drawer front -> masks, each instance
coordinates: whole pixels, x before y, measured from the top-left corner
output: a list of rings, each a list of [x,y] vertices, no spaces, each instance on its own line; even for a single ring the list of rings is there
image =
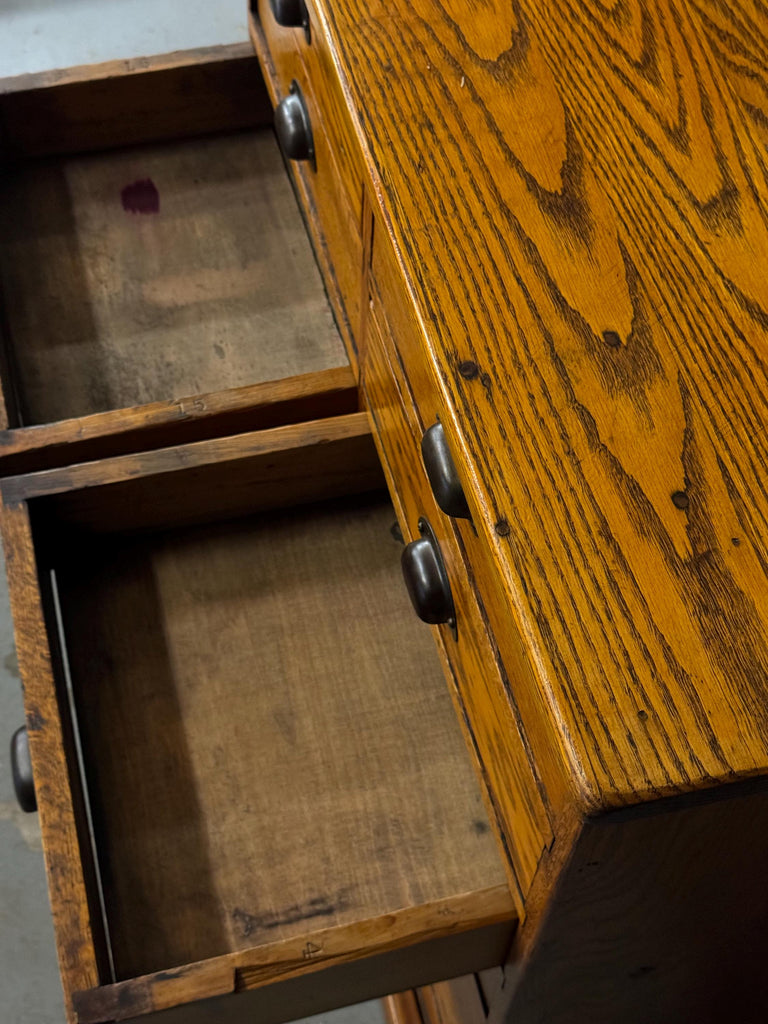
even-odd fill
[[[483,518],[481,509],[477,509],[474,525],[465,520],[451,520],[468,565],[473,571],[475,584],[501,652],[501,658],[511,680],[511,694],[523,724],[537,771],[543,783],[551,817],[570,800],[569,781],[564,779],[561,758],[554,732],[549,728],[543,715],[529,652],[510,611],[507,594],[500,583],[491,553],[490,531],[505,527]],[[414,427],[420,440],[427,428],[439,418],[450,432],[449,419],[438,398],[438,387],[432,376],[423,342],[423,332],[414,315],[414,309],[399,267],[395,252],[388,234],[377,219],[374,227],[370,273],[370,288],[380,301],[390,327],[393,348],[404,379],[407,402],[413,408]],[[471,494],[469,471],[457,457],[456,468],[469,498]]]
[[[315,152],[315,165],[302,164],[300,170],[301,190],[309,217],[316,222],[327,251],[333,290],[337,291],[341,299],[343,313],[356,348],[359,333],[363,275],[363,249],[360,211],[352,208],[337,165],[333,147],[333,139],[327,132],[323,107],[316,94],[312,83],[303,70],[300,81],[312,126]]]
[[[328,42],[326,31],[315,4],[309,0],[307,7],[310,24],[311,44],[303,47],[301,51],[306,70],[323,119],[324,129],[337,164],[340,180],[345,191],[354,217],[360,223],[365,172],[362,150],[351,121],[348,103],[339,80]]]
[[[276,24],[268,0],[260,0],[252,29],[253,38],[275,104],[285,97],[292,81],[299,82],[311,124],[315,155],[314,162],[290,162],[307,218],[316,252],[353,367],[357,365],[357,341],[359,333],[363,259],[363,184],[362,159],[342,100],[341,91],[317,17],[311,10],[311,43],[307,42],[303,29],[285,28]]]
[[[547,814],[514,712],[503,667],[476,593],[460,539],[450,519],[437,508],[424,472],[420,452],[421,429],[408,386],[377,297],[373,296],[368,309],[363,376],[365,395],[391,494],[398,510],[406,541],[417,538],[419,517],[426,516],[433,529],[445,561],[456,610],[457,629],[455,635],[449,625],[438,627],[441,648],[469,745],[476,758],[513,871],[513,877],[522,898],[519,912],[544,850],[552,838]]]

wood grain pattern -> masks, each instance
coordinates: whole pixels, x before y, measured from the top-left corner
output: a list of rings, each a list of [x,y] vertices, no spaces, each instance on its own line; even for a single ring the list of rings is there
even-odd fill
[[[758,0],[736,0],[726,3],[721,0],[691,0],[693,17],[698,18],[698,25],[730,86],[740,101],[756,132],[765,145],[768,140],[768,38],[764,5]]]
[[[307,5],[312,45],[299,45],[299,50],[306,75],[311,85],[322,119],[322,131],[328,138],[328,147],[332,153],[339,180],[344,190],[353,219],[360,225],[362,212],[363,186],[366,174],[361,147],[350,118],[349,96],[342,91],[340,80],[336,72],[333,54],[321,19],[321,15],[310,0]]]
[[[446,940],[476,937],[475,960],[491,955],[494,941],[496,957],[504,946],[498,940],[512,930],[509,895],[503,887],[450,897],[425,906],[405,908],[381,918],[307,932],[299,939],[288,939],[200,963],[79,993],[75,997],[79,1024],[96,1024],[177,1009],[159,1020],[216,1020],[217,1012],[229,1022],[291,1020],[307,1011],[306,1000],[307,984],[318,990],[313,1000],[316,1008],[326,999],[328,1006],[344,1001],[344,990],[338,992],[338,982],[354,980],[353,999],[359,981],[346,967],[365,966],[364,961],[373,956],[385,958],[386,972],[374,981],[375,965],[368,964],[368,988],[396,981],[399,972],[406,971],[406,960],[418,961],[429,947],[447,952]],[[205,1008],[189,1005],[199,999],[213,1000],[218,995],[231,997],[217,1003],[212,1016],[205,1016]],[[244,993],[263,994],[263,1000],[230,998]],[[284,1009],[275,1014],[274,1002],[282,1001]],[[335,985],[337,989],[330,1002],[327,990]],[[465,956],[472,960],[471,946],[465,947]],[[317,950],[313,957],[305,953],[314,946]],[[439,962],[430,969],[440,974]],[[390,968],[401,960],[400,970]],[[451,970],[446,956],[444,969]]]
[[[0,483],[3,500],[12,503],[33,499],[41,515],[54,516],[56,522],[100,532],[149,529],[247,514],[256,510],[283,507],[382,488],[383,479],[365,412],[306,423],[301,423],[214,440],[7,478]]]
[[[400,545],[391,535],[392,511],[387,502],[367,499],[130,540],[120,535],[68,543],[54,558],[89,787],[114,961],[119,980],[289,938],[309,937],[316,928],[371,920],[370,943],[382,942],[389,929],[377,916],[504,884],[504,876],[433,646],[416,621],[400,580]],[[255,982],[256,965],[240,972],[243,987]],[[361,926],[357,933],[361,956],[367,947]]]
[[[356,183],[341,174],[336,163],[333,134],[327,132],[327,121],[340,116],[334,109],[327,111],[318,103],[315,88],[323,95],[326,88],[321,80],[316,86],[302,57],[296,30],[281,30],[277,28],[266,0],[259,0],[257,19],[251,15],[249,23],[251,37],[262,66],[272,102],[276,105],[284,98],[292,80],[296,79],[302,89],[311,120],[317,158],[313,167],[303,162],[289,162],[289,168],[301,199],[309,233],[351,364],[357,373],[361,309],[360,303],[365,260],[361,239],[367,238],[368,226],[361,223],[363,181]],[[350,203],[350,194],[360,198]]]
[[[472,7],[455,2],[363,4],[357,0],[320,1],[339,68],[363,136],[385,225],[395,241],[424,335],[422,339],[469,484],[469,501],[509,607],[508,627],[521,632],[535,668],[537,691],[584,809],[606,808],[755,775],[766,769],[766,556],[765,347],[766,297],[761,257],[768,252],[764,150],[757,132],[734,95],[691,4],[680,0],[614,5],[551,0]],[[458,369],[471,361],[479,371],[470,381]]]
[[[3,277],[8,329],[18,371],[17,386],[24,423],[44,423],[161,400],[214,391],[344,365],[346,360],[273,134],[267,131],[159,145],[45,163],[17,171],[6,183],[0,221],[0,271]],[[120,191],[136,182],[150,181],[156,189],[158,211],[139,213],[126,208]]]
[[[86,416],[78,419],[0,431],[0,464],[3,474],[14,475],[141,451],[167,447],[349,413],[356,411],[359,403],[354,375],[349,366],[340,367],[237,388]]]
[[[0,139],[3,143],[0,161],[86,151],[217,132],[250,128],[270,123],[270,108],[262,76],[251,48],[247,43],[182,51],[149,57],[135,58],[0,79]]]
[[[504,688],[477,710],[494,730],[499,716],[506,717],[511,707],[522,726],[531,760],[542,783],[546,801],[555,814],[569,813],[573,782],[565,772],[557,734],[551,729],[536,681],[534,661],[522,635],[510,626],[510,611],[506,591],[500,585],[492,552],[473,522],[456,520],[454,524],[452,545],[458,550],[457,575],[469,580],[479,596],[499,650],[506,680]],[[431,365],[420,343],[422,332],[413,303],[400,271],[396,255],[381,219],[375,218],[369,273],[372,309],[386,325],[385,335],[389,340],[391,374],[397,378],[402,407],[407,410],[417,447],[425,431],[438,419],[442,422],[452,449],[458,453],[458,446],[449,426],[450,418],[434,384]],[[465,492],[470,493],[471,468],[454,454],[454,459]],[[470,362],[463,372],[477,377],[481,371]],[[420,454],[415,454],[416,465],[420,464]]]
[[[160,1021],[169,1024],[251,1024],[255,1019],[264,1024],[280,1024],[387,994],[387,983],[406,987],[457,975],[471,963],[497,962],[503,953],[512,925],[504,916],[509,897],[502,888],[441,901],[424,908],[411,908],[356,926],[334,928],[308,935],[313,943],[333,943],[336,952],[325,960],[305,958],[306,943],[289,940],[243,954],[232,954],[206,965],[194,965],[85,993],[78,1002],[84,1012],[101,1020],[123,1019],[132,1011],[141,1015],[129,1018],[132,1024]],[[267,970],[256,970],[256,986],[186,1003],[180,993],[202,992],[204,986],[225,988],[232,983],[232,964],[239,959],[264,962],[271,957],[274,962]],[[149,1007],[176,998],[176,1006],[153,1013]],[[285,961],[286,980],[280,979],[280,959]],[[483,914],[496,924],[483,921]]]

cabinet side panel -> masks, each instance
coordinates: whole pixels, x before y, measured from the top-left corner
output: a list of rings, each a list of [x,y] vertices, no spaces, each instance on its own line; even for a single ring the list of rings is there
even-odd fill
[[[553,897],[551,907],[526,958],[506,972],[519,977],[505,1019],[516,1024],[649,1024],[718,1024],[729,1019],[744,1024],[762,1024],[768,1014],[768,976],[764,970],[768,949],[768,892],[764,883],[768,867],[768,792],[733,788],[729,796],[696,805],[670,800],[657,811],[633,817],[625,811],[586,826]]]

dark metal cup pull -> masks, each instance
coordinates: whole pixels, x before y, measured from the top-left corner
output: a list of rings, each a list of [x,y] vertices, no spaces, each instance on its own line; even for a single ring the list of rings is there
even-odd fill
[[[276,107],[274,117],[275,131],[282,151],[286,158],[292,160],[314,160],[314,147],[312,129],[305,101],[298,83],[294,80],[291,84],[289,93]]]
[[[442,424],[438,421],[424,433],[421,446],[424,465],[437,504],[444,513],[455,518],[471,519],[471,515],[462,485],[459,479]]]
[[[441,551],[430,525],[426,519],[421,518],[418,524],[421,537],[406,546],[401,557],[401,564],[406,586],[415,611],[421,620],[431,624],[448,624],[455,628],[455,611],[451,589]]]
[[[13,784],[18,803],[23,811],[30,813],[37,811],[37,804],[30,756],[28,735],[26,727],[22,726],[14,732],[11,740],[10,755]]]
[[[280,27],[303,28],[308,43],[310,40],[310,29],[309,14],[304,0],[270,0],[270,7],[275,21]]]
[[[275,20],[280,26],[287,27],[303,27],[307,19],[307,10],[303,0],[270,0],[270,7]]]

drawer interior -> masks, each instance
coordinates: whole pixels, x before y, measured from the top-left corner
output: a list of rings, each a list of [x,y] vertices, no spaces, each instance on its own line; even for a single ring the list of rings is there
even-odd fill
[[[8,361],[13,374],[20,424],[40,424],[158,401],[213,392],[348,364],[273,130],[264,128],[71,156],[56,156],[6,167],[0,189],[0,268]]]
[[[399,575],[400,543],[393,535],[394,512],[386,499],[376,494],[245,516],[234,522],[187,526],[150,533],[76,533],[52,546],[61,625],[78,720],[114,975],[118,981],[439,900],[504,884],[504,874],[429,631],[415,619]]]

